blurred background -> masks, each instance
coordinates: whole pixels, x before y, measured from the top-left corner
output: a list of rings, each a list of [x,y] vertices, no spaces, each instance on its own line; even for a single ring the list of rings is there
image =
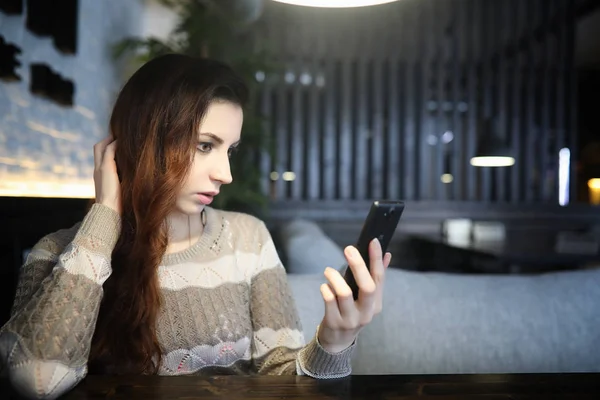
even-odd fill
[[[92,145],[106,136],[112,105],[122,84],[143,61],[171,51],[217,58],[232,64],[251,83],[252,101],[245,122],[242,151],[233,159],[234,184],[221,195],[217,207],[253,213],[266,221],[278,243],[289,231],[289,222],[300,221],[319,228],[324,242],[342,246],[354,243],[373,199],[400,199],[407,205],[391,247],[394,268],[462,274],[530,274],[597,267],[600,263],[600,99],[600,0],[400,0],[357,7],[326,7],[360,2],[306,1],[245,0],[0,0],[0,258],[2,323],[7,318],[20,265],[31,246],[44,235],[78,222],[85,214],[89,199],[94,197]]]

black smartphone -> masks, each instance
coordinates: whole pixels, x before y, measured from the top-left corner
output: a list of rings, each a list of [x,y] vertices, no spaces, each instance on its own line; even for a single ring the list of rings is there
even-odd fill
[[[358,250],[366,264],[367,267],[370,271],[370,260],[368,248],[371,241],[377,237],[382,247],[382,254],[385,254],[388,246],[394,234],[404,210],[404,203],[401,201],[374,201],[371,206],[362,228],[357,242],[355,246]],[[350,267],[348,265],[344,274],[345,280],[352,290],[354,299],[357,300],[359,290]]]

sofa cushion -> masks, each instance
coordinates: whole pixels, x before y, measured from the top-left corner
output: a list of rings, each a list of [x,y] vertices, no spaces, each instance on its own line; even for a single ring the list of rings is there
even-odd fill
[[[285,263],[285,267],[288,272],[294,274],[310,274],[321,273],[327,266],[335,268],[343,268],[347,264],[343,253],[343,249],[330,239],[315,222],[299,219],[297,219],[283,225],[279,230],[278,239],[284,255]]]
[[[558,272],[535,276],[483,275],[467,275],[414,272],[390,268],[387,273],[383,313],[360,333],[353,362],[353,374],[478,373],[572,372],[589,371],[600,372],[600,270]],[[325,281],[323,274],[288,276],[296,300],[306,337],[311,338],[323,316],[324,308],[318,285]]]

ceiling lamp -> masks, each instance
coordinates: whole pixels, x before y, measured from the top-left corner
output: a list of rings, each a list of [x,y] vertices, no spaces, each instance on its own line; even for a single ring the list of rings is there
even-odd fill
[[[471,165],[477,167],[507,167],[511,166],[515,164],[515,158],[508,156],[477,156],[472,158],[471,159]]]
[[[470,162],[472,166],[479,167],[508,167],[515,164],[515,159],[513,158],[511,149],[502,138],[498,136],[493,128],[490,120],[484,122],[484,129],[480,132],[478,145],[475,156],[471,158]]]
[[[378,5],[393,2],[398,0],[273,0],[278,2],[295,5],[304,6],[327,8],[338,8],[357,7]]]

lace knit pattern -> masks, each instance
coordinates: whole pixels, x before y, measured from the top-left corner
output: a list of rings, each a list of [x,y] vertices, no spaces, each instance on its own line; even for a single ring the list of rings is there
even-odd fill
[[[350,359],[354,346],[336,354],[326,353],[314,336],[309,343],[305,343],[299,318],[286,276],[269,233],[263,222],[246,214],[227,212],[207,208],[207,225],[199,241],[186,250],[164,256],[158,272],[164,300],[155,329],[164,355],[158,373],[162,375],[200,374],[304,374],[317,378],[334,378],[351,374]],[[53,399],[67,392],[85,377],[91,341],[103,293],[102,286],[111,273],[110,257],[120,231],[120,219],[117,213],[102,205],[94,205],[81,223],[42,238],[33,248],[22,268],[10,319],[0,331],[0,372],[7,375],[15,388],[27,397]]]

